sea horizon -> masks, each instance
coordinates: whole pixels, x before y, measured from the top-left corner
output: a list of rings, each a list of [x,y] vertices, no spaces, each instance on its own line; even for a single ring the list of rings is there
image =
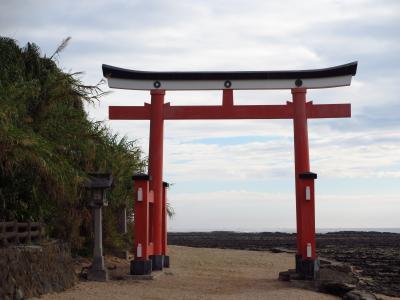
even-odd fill
[[[200,228],[202,229],[196,228],[186,228],[182,229],[172,229],[168,232],[180,233],[191,232],[216,232],[220,231],[244,233],[249,233],[272,232],[296,233],[296,229],[292,228],[250,228]],[[349,228],[345,227],[341,228],[339,227],[337,228],[317,228],[315,233],[324,233],[335,232],[348,231],[371,232],[375,232],[400,233],[400,227],[392,227],[394,228],[387,227],[383,227]]]

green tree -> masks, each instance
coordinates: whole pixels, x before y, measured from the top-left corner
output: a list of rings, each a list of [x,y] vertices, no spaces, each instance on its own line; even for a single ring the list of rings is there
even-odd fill
[[[65,40],[50,58],[41,55],[39,47],[31,43],[22,48],[11,38],[0,37],[0,220],[41,221],[46,224],[50,235],[70,242],[74,251],[87,250],[91,240],[91,212],[87,207],[84,191],[81,187],[89,172],[113,172],[115,186],[109,194],[110,204],[105,211],[105,226],[106,246],[113,247],[123,246],[127,239],[117,231],[118,221],[115,216],[119,207],[126,204],[131,205],[132,185],[131,177],[134,172],[144,172],[146,164],[141,151],[134,141],[130,141],[113,134],[100,122],[89,121],[83,103],[98,101],[102,93],[99,85],[93,86],[84,85],[79,79],[79,73],[71,74],[63,72],[53,59],[66,45],[69,39]]]

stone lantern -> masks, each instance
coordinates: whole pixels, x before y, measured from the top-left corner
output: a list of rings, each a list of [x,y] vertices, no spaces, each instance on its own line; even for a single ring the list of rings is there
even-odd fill
[[[102,242],[102,207],[108,205],[106,194],[106,190],[111,188],[113,181],[112,175],[108,173],[89,173],[89,180],[86,182],[85,186],[89,200],[89,206],[93,208],[94,214],[94,232],[95,238],[93,260],[92,265],[88,271],[88,280],[97,281],[104,281],[108,280],[108,273],[105,267],[104,262]]]

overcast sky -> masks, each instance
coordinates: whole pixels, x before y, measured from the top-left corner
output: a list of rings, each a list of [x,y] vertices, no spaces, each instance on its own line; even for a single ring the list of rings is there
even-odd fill
[[[29,41],[37,43],[44,54],[51,55],[64,37],[72,36],[71,42],[58,59],[60,67],[69,72],[84,71],[82,79],[86,84],[94,84],[102,78],[101,63],[139,70],[278,70],[323,68],[355,61],[359,62],[358,71],[350,87],[308,91],[308,99],[318,103],[352,103],[352,119],[309,120],[311,170],[319,175],[316,181],[316,227],[321,228],[349,228],[400,227],[400,84],[400,1],[329,1],[325,0],[297,1],[234,0],[176,1],[43,1],[0,0],[0,34],[17,39],[21,46]],[[170,188],[169,199],[177,214],[170,222],[170,230],[248,230],[295,229],[293,129],[291,120],[235,120],[231,121],[167,121],[165,132],[165,180],[175,184]],[[148,153],[148,121],[108,121],[108,105],[142,105],[150,100],[148,92],[114,90],[98,104],[86,108],[91,119],[105,121],[112,130],[135,140]],[[283,104],[292,97],[289,91],[235,92],[235,104]],[[221,92],[168,92],[165,99],[173,104],[188,105],[221,104]]]

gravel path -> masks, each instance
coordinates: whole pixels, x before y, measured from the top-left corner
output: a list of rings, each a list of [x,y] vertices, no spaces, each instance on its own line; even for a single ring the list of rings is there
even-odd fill
[[[326,258],[352,265],[358,270],[361,281],[360,286],[372,292],[400,297],[400,234],[384,232],[369,232],[343,231],[323,234],[317,234],[316,239],[317,254],[322,258]],[[249,233],[220,231],[218,232],[196,232],[168,233],[168,242],[173,245],[207,248],[235,249],[248,250],[259,250],[263,251],[277,248],[296,249],[296,235],[287,233],[274,232]]]
[[[294,267],[294,256],[286,253],[274,253],[237,250],[192,248],[179,246],[170,246],[171,267],[153,281],[118,281],[114,280],[106,283],[88,282],[81,282],[75,287],[65,292],[46,295],[36,299],[47,300],[53,299],[66,300],[76,300],[80,299],[91,300],[112,299],[125,300],[187,299],[243,299],[247,300],[266,299],[305,299],[309,300],[318,299],[338,299],[337,297],[291,287],[288,283],[277,281],[279,272]]]

